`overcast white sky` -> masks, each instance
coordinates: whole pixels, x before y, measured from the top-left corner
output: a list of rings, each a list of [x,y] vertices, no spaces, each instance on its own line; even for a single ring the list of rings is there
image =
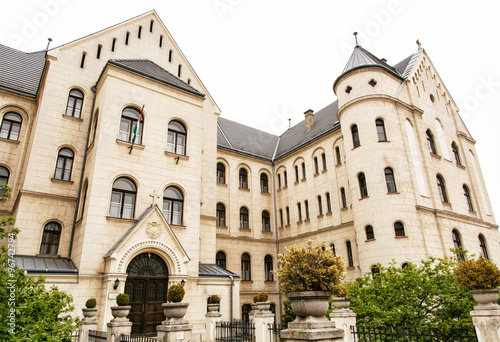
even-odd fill
[[[52,48],[108,27],[153,9],[157,12],[221,109],[224,117],[276,134],[281,134],[288,126],[288,117],[295,124],[303,119],[303,112],[310,108],[317,111],[336,100],[332,88],[333,82],[343,69],[354,45],[353,32],[358,31],[360,44],[379,58],[385,57],[392,66],[417,50],[416,39],[420,40],[454,99],[461,109],[461,114],[472,135],[477,141],[476,147],[494,212],[500,216],[500,156],[498,138],[500,122],[500,19],[500,0],[465,1],[461,0],[381,0],[351,1],[313,0],[307,1],[287,0],[194,0],[132,1],[20,0],[0,2],[0,43],[29,52],[45,49],[48,37],[53,39]]]

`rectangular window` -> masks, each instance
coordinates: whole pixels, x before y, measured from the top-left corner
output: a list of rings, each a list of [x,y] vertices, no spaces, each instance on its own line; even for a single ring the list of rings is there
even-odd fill
[[[308,202],[309,201],[305,200],[305,207],[306,219],[308,220],[310,218],[309,213],[309,207]]]
[[[322,200],[321,196],[318,196],[318,201],[319,215],[323,215]]]

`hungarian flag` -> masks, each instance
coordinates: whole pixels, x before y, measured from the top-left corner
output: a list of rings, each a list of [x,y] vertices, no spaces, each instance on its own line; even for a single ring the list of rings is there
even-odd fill
[[[138,128],[141,123],[143,115],[144,104],[141,110],[140,115],[140,116],[138,120],[135,124],[133,128],[133,133],[132,144],[130,147],[129,154],[130,154],[132,150],[135,143]]]

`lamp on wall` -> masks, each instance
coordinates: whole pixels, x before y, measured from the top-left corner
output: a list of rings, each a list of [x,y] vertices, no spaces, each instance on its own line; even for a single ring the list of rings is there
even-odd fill
[[[180,282],[180,284],[183,288],[185,284],[185,280],[183,278]]]
[[[117,278],[114,283],[114,289],[115,291],[118,287],[119,285],[119,281],[120,282],[118,278]]]

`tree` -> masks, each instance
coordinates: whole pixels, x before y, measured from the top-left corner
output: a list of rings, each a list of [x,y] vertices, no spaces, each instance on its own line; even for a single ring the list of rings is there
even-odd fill
[[[441,259],[430,257],[429,260],[422,260],[418,266],[410,263],[404,268],[395,267],[395,262],[386,268],[381,265],[377,265],[380,272],[373,275],[367,274],[348,286],[348,294],[351,298],[351,308],[357,315],[357,325],[366,325],[406,326],[451,327],[473,327],[472,321],[469,313],[473,308],[475,304],[469,291],[460,291],[453,277],[453,269],[457,263],[451,258]]]
[[[0,335],[0,340],[23,341],[62,341],[69,340],[70,335],[77,327],[78,319],[72,318],[70,314],[73,310],[72,297],[54,286],[47,290],[45,286],[45,281],[43,277],[34,278],[25,274],[23,270],[16,266],[14,260],[16,239],[20,229],[13,227],[15,221],[11,215],[0,218],[0,285]],[[10,197],[10,189],[4,184],[0,184],[0,203]]]

